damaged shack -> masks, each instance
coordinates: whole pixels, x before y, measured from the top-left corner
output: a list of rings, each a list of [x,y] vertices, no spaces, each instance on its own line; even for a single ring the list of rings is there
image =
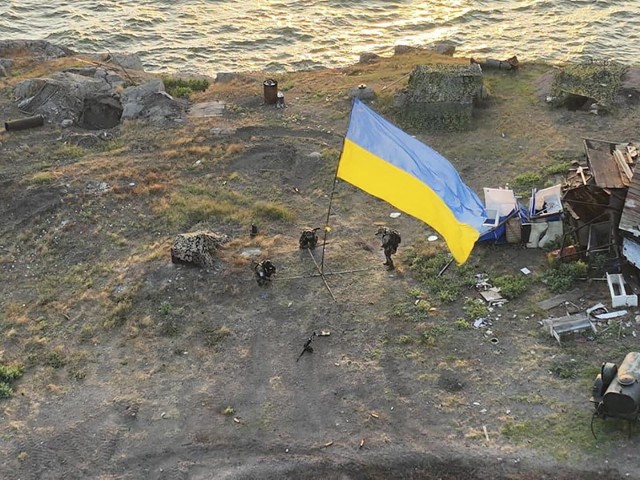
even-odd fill
[[[638,154],[637,145],[589,139],[583,139],[586,157],[586,166],[578,166],[568,178],[564,187],[563,206],[566,213],[566,222],[569,227],[564,239],[563,248],[567,242],[573,242],[576,248],[576,252],[591,264],[598,255],[605,258],[607,265],[619,269],[620,248],[622,241],[619,227]]]

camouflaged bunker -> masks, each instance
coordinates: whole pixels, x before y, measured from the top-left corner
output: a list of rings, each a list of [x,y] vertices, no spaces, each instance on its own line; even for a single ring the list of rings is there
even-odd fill
[[[623,79],[629,67],[613,62],[604,61],[600,62],[589,61],[584,63],[568,65],[557,71],[551,89],[551,95],[547,100],[552,106],[559,107],[563,106],[573,111],[580,110],[590,111],[594,113],[601,113],[609,111],[614,107],[619,90],[623,83]]]
[[[477,64],[437,64],[433,65],[417,65],[410,75],[407,87],[395,97],[395,105],[398,110],[401,121],[407,126],[417,128],[433,130],[465,130],[470,127],[473,107],[484,95],[482,68]]]

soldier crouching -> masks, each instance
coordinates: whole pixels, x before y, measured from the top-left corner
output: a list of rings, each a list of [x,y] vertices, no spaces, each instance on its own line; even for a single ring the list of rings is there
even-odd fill
[[[276,273],[276,268],[274,264],[269,260],[264,260],[264,261],[257,263],[254,268],[254,272],[258,285],[263,286],[272,280],[270,277]]]

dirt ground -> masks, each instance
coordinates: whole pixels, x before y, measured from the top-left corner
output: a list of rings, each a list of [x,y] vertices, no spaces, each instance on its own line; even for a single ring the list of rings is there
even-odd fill
[[[433,298],[411,271],[411,253],[445,249],[441,241],[428,244],[429,227],[405,215],[391,219],[392,207],[339,180],[335,187],[324,260],[328,288],[316,274],[323,250],[300,251],[297,242],[302,228],[324,225],[350,102],[344,92],[364,81],[382,95],[371,107],[389,113],[389,97],[418,58],[410,58],[401,64],[390,61],[337,71],[305,72],[280,77],[288,107],[280,111],[262,103],[261,72],[211,87],[193,101],[225,101],[225,115],[158,127],[132,122],[111,131],[115,140],[88,149],[65,143],[59,126],[0,134],[0,364],[19,364],[25,369],[10,399],[0,400],[0,478],[13,479],[93,478],[100,479],[267,479],[286,478],[375,479],[597,479],[640,478],[637,456],[640,437],[617,421],[596,419],[591,436],[591,385],[603,361],[621,362],[626,352],[639,349],[633,310],[622,323],[603,327],[601,333],[571,335],[560,345],[539,326],[545,315],[566,315],[566,305],[544,312],[536,304],[554,294],[540,280],[548,265],[546,252],[517,245],[477,245],[466,267],[493,277],[531,269],[532,282],[524,296],[486,313],[490,328],[462,328],[472,299],[480,298],[471,286],[446,303]],[[526,64],[517,75],[486,72],[492,99],[477,112],[472,131],[461,133],[412,132],[451,160],[473,190],[510,184],[523,172],[541,172],[560,158],[582,158],[582,137],[626,141],[637,140],[640,120],[636,106],[605,116],[549,109],[536,97],[536,81],[551,68]],[[232,237],[209,270],[171,264],[169,251],[176,234],[206,228]],[[403,233],[395,271],[387,272],[374,232],[383,223]],[[610,300],[605,281],[577,281],[572,301],[579,309]],[[252,276],[252,261],[269,257],[279,269],[268,287],[259,287]],[[6,81],[0,97],[0,119],[20,118]],[[331,332],[312,341],[314,351],[297,358],[311,332]],[[459,268],[454,265],[443,273],[441,282],[451,282]],[[250,224],[258,225],[259,236],[249,237]],[[17,73],[27,77],[33,72],[26,66]]]

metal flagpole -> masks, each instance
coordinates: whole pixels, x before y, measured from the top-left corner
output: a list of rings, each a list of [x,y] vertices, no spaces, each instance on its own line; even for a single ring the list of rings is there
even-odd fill
[[[326,241],[328,232],[330,230],[329,223],[330,216],[331,212],[332,201],[334,196],[337,179],[338,170],[343,149],[344,149],[345,137],[343,135],[342,142],[340,152],[340,156],[337,163],[333,182],[329,200],[329,204],[326,217],[323,240],[322,251],[320,266],[320,273],[323,274],[324,272],[324,262]]]

